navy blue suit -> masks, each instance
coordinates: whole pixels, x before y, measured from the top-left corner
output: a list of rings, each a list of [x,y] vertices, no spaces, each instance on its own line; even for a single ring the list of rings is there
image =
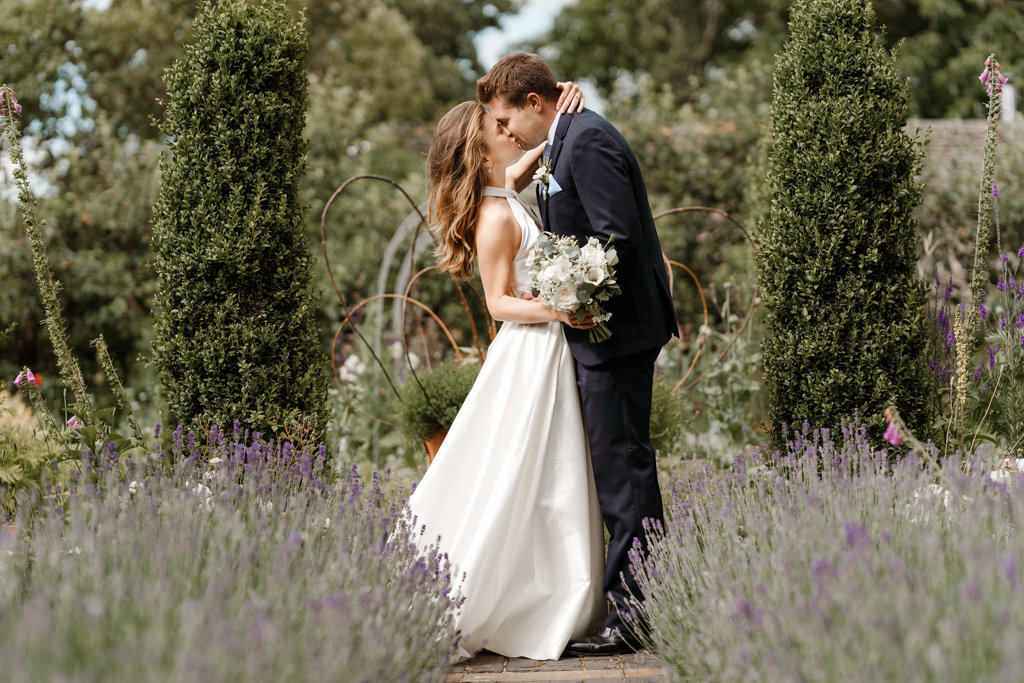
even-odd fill
[[[662,502],[649,432],[654,362],[661,348],[678,330],[665,266],[640,168],[628,143],[610,123],[589,109],[577,114],[564,114],[559,118],[550,155],[550,170],[560,190],[552,194],[538,186],[538,199],[545,228],[557,234],[575,236],[582,245],[589,236],[596,236],[604,245],[612,235],[619,258],[616,278],[623,292],[601,305],[613,315],[607,324],[613,336],[600,343],[589,343],[587,331],[562,326],[576,363],[578,384],[602,516],[610,535],[604,589],[620,611],[627,607],[627,592],[640,595],[629,568],[629,551],[636,539],[646,547],[643,519],[663,521]],[[615,608],[606,619],[605,626],[623,627]]]

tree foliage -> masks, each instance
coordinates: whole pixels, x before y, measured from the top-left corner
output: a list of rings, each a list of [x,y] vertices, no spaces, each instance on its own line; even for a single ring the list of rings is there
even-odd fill
[[[304,29],[286,15],[282,3],[224,0],[205,6],[195,25],[194,40],[167,72],[168,107],[163,133],[174,143],[162,166],[163,183],[154,213],[154,249],[159,285],[154,356],[173,416],[188,426],[217,425],[225,429],[235,420],[264,433],[322,438],[326,425],[326,360],[319,350],[316,327],[318,297],[311,291],[312,265],[298,193],[307,149],[303,134],[308,86],[304,63],[308,47]]]
[[[792,0],[725,0],[689,2],[674,0],[646,0],[626,4],[615,0],[579,0],[561,11],[550,32],[532,46],[549,52],[556,72],[572,78],[591,78],[605,95],[622,87],[629,91],[638,76],[647,76],[659,83],[671,84],[684,102],[698,93],[695,86],[722,70],[742,69],[752,60],[762,60],[779,49],[786,34]],[[895,2],[877,0],[873,3],[880,24],[886,28],[886,45],[891,48],[904,41],[897,64],[914,86],[909,112],[913,116],[937,118],[984,115],[984,102],[969,78],[988,54],[995,51],[1006,65],[1021,63],[1024,56],[1024,4],[1017,2],[988,2],[984,0],[930,0],[926,2]]]
[[[767,331],[763,344],[765,375],[773,426],[809,424],[837,429],[843,419],[855,415],[881,433],[882,410],[895,403],[914,429],[930,424],[924,414],[926,387],[924,372],[923,285],[915,279],[917,224],[913,214],[923,188],[914,180],[920,169],[920,141],[903,133],[910,93],[906,80],[899,75],[894,57],[882,44],[867,0],[801,0],[794,9],[790,37],[776,61],[768,171],[771,210],[758,235],[760,280]]]
[[[0,76],[18,92],[30,137],[25,141],[55,274],[68,285],[62,293],[71,342],[87,376],[99,375],[88,341],[103,333],[116,363],[144,408],[153,394],[151,370],[137,358],[148,355],[153,332],[150,317],[156,275],[147,265],[154,202],[159,186],[160,122],[167,97],[162,74],[190,37],[199,6],[190,0],[117,0],[107,5],[79,0],[19,0],[0,3]],[[472,36],[517,4],[511,0],[448,2],[437,0],[367,0],[358,4],[336,0],[287,0],[291,17],[305,16],[311,50],[305,64],[310,74],[309,111],[305,126],[309,161],[300,196],[308,237],[315,242],[324,201],[350,175],[372,171],[396,178],[415,194],[422,189],[422,147],[438,114],[453,102],[473,95]],[[24,234],[13,206],[0,203],[0,328],[10,333],[0,340],[0,374],[13,377],[25,364],[52,376],[55,364],[38,321],[42,318]],[[363,186],[344,198],[329,227],[331,252],[345,295],[352,301],[362,296],[376,269],[381,248],[409,208],[398,195],[381,187]],[[339,320],[335,303],[327,298],[322,309],[325,339]],[[319,288],[329,287],[322,267],[314,274]],[[0,196],[11,196],[0,168]],[[57,383],[46,383],[44,390],[56,390]]]

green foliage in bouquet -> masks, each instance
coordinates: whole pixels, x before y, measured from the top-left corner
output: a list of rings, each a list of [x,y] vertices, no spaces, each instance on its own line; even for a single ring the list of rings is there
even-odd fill
[[[858,412],[876,437],[881,435],[883,408],[893,403],[915,428],[926,426],[926,369],[924,365],[923,285],[915,279],[917,223],[913,213],[923,190],[914,177],[920,172],[922,139],[903,133],[910,94],[908,81],[899,75],[894,54],[885,49],[868,0],[804,0],[794,5],[788,42],[776,61],[767,176],[772,208],[758,231],[760,282],[768,331],[762,345],[771,421],[777,435],[782,424],[838,428],[842,419]]]
[[[414,379],[407,380],[404,386],[398,416],[401,428],[411,438],[418,441],[428,440],[443,430],[450,427],[477,377],[481,366],[477,363],[467,364],[445,362],[440,364],[432,372],[422,372],[417,375],[419,384]]]
[[[266,434],[322,438],[328,417],[326,361],[317,345],[318,296],[311,287],[313,262],[304,233],[299,187],[305,168],[306,144],[303,139],[308,81],[304,66],[308,48],[302,23],[289,18],[283,2],[227,0],[205,6],[194,26],[194,40],[165,74],[168,94],[167,115],[162,131],[171,142],[171,152],[162,162],[163,187],[155,207],[153,245],[159,282],[154,358],[174,419],[190,427],[216,424],[226,428],[235,420]]]

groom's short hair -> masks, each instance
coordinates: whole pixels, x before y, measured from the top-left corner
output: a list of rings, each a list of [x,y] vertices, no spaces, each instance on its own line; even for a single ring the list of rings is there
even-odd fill
[[[528,94],[532,92],[547,100],[556,101],[560,94],[554,74],[542,58],[535,54],[521,52],[508,55],[500,59],[489,71],[486,75],[477,81],[477,97],[480,102],[485,104],[497,97],[502,97],[510,106],[521,107],[526,105]]]

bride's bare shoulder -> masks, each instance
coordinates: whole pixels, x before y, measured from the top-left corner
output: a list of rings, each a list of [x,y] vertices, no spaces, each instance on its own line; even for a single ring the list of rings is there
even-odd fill
[[[516,245],[519,241],[519,226],[506,200],[501,197],[488,197],[483,198],[480,208],[476,233],[476,238],[478,249],[483,245],[505,243]]]

